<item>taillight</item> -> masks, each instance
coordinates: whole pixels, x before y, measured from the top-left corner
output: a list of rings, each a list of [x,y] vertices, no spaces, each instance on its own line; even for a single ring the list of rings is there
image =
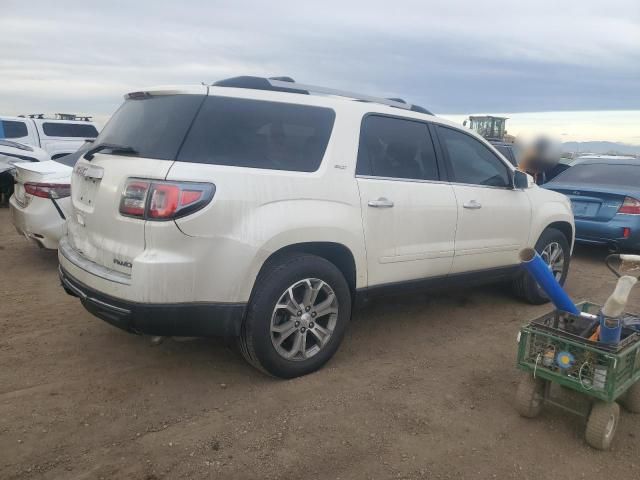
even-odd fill
[[[630,197],[625,197],[624,201],[620,207],[617,213],[636,215],[640,215],[640,201],[634,198]]]
[[[181,190],[179,186],[170,184],[159,184],[154,186],[149,208],[149,217],[154,218],[170,218],[175,214],[178,209]]]
[[[136,179],[129,179],[125,187],[120,204],[120,213],[123,215],[135,217],[144,217],[146,206],[146,201],[150,185],[150,182]]]
[[[24,186],[26,192],[34,196],[42,198],[58,199],[68,197],[70,196],[70,184],[37,183],[25,183]]]
[[[215,192],[215,185],[207,183],[177,182],[163,181],[158,182],[136,178],[127,180],[121,200],[119,210],[122,215],[153,220],[168,220],[185,216],[202,208],[210,202]]]

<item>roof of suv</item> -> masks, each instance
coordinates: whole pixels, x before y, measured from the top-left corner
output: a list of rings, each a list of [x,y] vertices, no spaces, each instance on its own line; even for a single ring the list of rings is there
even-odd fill
[[[435,115],[422,107],[410,104],[400,98],[384,98],[343,91],[329,88],[296,83],[288,77],[263,77],[241,76],[218,81],[209,86],[204,84],[184,85],[170,85],[158,86],[126,94],[125,98],[141,98],[147,95],[198,94],[212,94],[242,98],[250,98],[268,101],[273,100],[308,105],[330,107],[338,110],[349,108],[363,114],[375,112],[390,115],[429,121],[440,124],[450,126],[463,131],[487,143],[485,139],[472,130],[466,129],[459,124]],[[291,96],[296,96],[294,101]]]

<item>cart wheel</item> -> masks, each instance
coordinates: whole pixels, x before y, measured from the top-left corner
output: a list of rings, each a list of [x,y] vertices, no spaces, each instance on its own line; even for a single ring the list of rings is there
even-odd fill
[[[640,413],[640,381],[633,384],[622,397],[620,400],[620,402],[625,409],[632,413]]]
[[[601,450],[607,450],[609,449],[617,428],[619,420],[620,410],[618,403],[595,402],[593,405],[588,419],[585,437],[588,444],[594,448]]]
[[[540,379],[534,379],[531,375],[527,375],[523,376],[517,388],[515,401],[516,409],[521,416],[531,418],[538,416],[542,409],[544,401],[544,395],[545,381]]]

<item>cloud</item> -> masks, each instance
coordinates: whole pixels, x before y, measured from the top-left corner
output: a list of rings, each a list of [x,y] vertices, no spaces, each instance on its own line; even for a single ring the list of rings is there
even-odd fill
[[[304,83],[314,83],[377,95],[400,96],[438,112],[459,113],[475,112],[640,109],[640,4],[637,0],[508,2],[467,0],[440,2],[411,1],[311,2],[218,1],[212,0],[169,2],[153,0],[95,2],[81,1],[4,0],[0,25],[5,41],[0,42],[0,101],[4,113],[71,111],[106,116],[116,108],[125,92],[156,84],[212,82],[233,75],[290,75]]]

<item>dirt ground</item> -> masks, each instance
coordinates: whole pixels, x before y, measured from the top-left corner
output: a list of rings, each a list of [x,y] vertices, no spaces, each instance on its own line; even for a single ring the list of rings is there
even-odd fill
[[[519,373],[514,366],[518,326],[550,308],[529,306],[515,301],[503,287],[476,288],[448,294],[418,295],[380,300],[357,312],[338,354],[322,371],[290,382],[269,378],[252,369],[223,340],[168,341],[153,347],[147,339],[122,332],[89,315],[76,299],[66,295],[58,284],[56,253],[38,249],[14,232],[7,208],[0,211],[0,478],[129,479],[202,478],[246,479],[279,478],[358,479],[423,478],[446,479],[509,479],[640,478],[640,417],[624,412],[612,451],[605,453],[588,448],[583,439],[582,419],[550,408],[535,420],[520,419],[512,405]],[[577,248],[567,286],[573,298],[603,301],[615,283],[603,264],[604,250]],[[640,296],[637,292],[630,309],[640,310]]]

